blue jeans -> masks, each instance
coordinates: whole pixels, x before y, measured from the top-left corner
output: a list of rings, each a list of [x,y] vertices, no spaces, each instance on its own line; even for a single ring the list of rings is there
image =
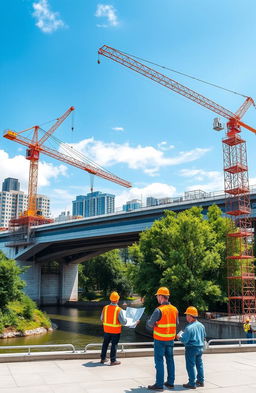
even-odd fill
[[[251,332],[246,332],[246,337],[249,338],[253,338],[253,333]],[[254,343],[253,339],[252,341],[247,341],[247,344],[253,344]]]
[[[164,341],[154,339],[154,356],[156,372],[156,384],[158,387],[163,388],[164,380],[164,356],[166,360],[167,370],[167,382],[171,385],[175,384],[174,383],[175,375],[175,368],[173,355],[173,351],[174,341]]]
[[[203,348],[201,347],[185,347],[185,353],[186,367],[189,379],[189,384],[192,386],[196,386],[196,380],[200,382],[204,382],[204,373],[202,357],[203,352]],[[197,375],[196,373],[197,370]]]

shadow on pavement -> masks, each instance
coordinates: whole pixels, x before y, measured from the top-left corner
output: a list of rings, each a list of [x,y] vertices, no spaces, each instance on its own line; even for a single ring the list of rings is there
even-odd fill
[[[102,364],[99,360],[98,362],[94,362],[90,361],[90,362],[85,363],[81,366],[88,367],[98,367],[109,366],[109,364],[105,363],[106,364]]]
[[[124,390],[125,393],[148,393],[151,391],[149,390],[145,387],[141,386],[140,386],[136,388],[131,388],[128,390]]]
[[[152,392],[154,391],[150,390],[145,386],[140,386],[136,388],[131,388],[128,390],[123,391],[126,393],[147,393]],[[190,390],[185,388],[181,385],[175,385],[175,389],[170,389],[166,388],[165,387],[164,392],[186,391],[188,391]]]

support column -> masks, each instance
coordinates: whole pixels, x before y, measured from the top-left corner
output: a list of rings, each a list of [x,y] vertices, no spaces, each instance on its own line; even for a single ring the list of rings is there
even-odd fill
[[[62,295],[60,300],[62,305],[63,304],[67,301],[77,301],[78,299],[78,265],[76,264],[63,264],[62,277]]]

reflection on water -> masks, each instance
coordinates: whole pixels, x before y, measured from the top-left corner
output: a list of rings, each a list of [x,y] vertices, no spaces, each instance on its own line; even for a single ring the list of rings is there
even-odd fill
[[[89,343],[102,342],[103,331],[100,316],[102,308],[92,308],[85,310],[80,310],[77,308],[72,308],[61,306],[46,306],[42,309],[47,312],[52,322],[57,325],[57,329],[52,332],[40,335],[5,339],[0,340],[0,346],[6,345],[34,345],[61,344],[70,343],[74,345],[76,349],[83,349],[85,345]],[[137,334],[134,329],[124,328],[123,327],[120,342],[129,342],[150,341],[149,339]]]

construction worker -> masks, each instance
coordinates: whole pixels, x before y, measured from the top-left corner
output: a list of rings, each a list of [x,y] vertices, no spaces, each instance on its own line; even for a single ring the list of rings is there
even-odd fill
[[[149,385],[147,389],[159,391],[163,391],[164,386],[173,389],[174,388],[175,372],[175,368],[173,356],[173,352],[174,340],[176,336],[176,327],[178,320],[178,309],[169,303],[169,299],[170,293],[168,288],[164,287],[160,287],[155,295],[157,296],[157,300],[160,305],[156,308],[147,323],[148,328],[153,328],[154,346],[154,357],[156,372],[156,381],[153,385]],[[164,384],[164,356],[166,360],[167,370],[167,380]]]
[[[202,357],[204,345],[206,334],[204,325],[197,320],[198,316],[198,312],[196,307],[191,306],[187,308],[185,313],[188,324],[183,332],[178,333],[177,337],[180,341],[184,343],[185,347],[185,351],[186,367],[189,379],[188,383],[184,384],[183,383],[183,387],[189,389],[196,389],[196,387],[204,387],[204,371]]]
[[[250,339],[253,338],[253,334],[254,330],[252,328],[250,321],[250,320],[247,316],[246,321],[246,323],[244,323],[243,328],[246,334],[246,338]],[[253,340],[249,340],[248,339],[247,344],[253,344],[254,342]]]
[[[105,364],[104,363],[108,361],[106,355],[109,343],[111,342],[110,361],[110,365],[112,366],[121,364],[121,362],[116,360],[116,355],[117,347],[120,337],[121,330],[121,326],[126,324],[127,320],[123,314],[122,309],[118,306],[118,302],[120,298],[119,294],[115,291],[110,294],[110,299],[111,303],[103,308],[101,316],[101,319],[103,323],[104,335],[104,339],[102,347],[101,356],[101,363]]]

